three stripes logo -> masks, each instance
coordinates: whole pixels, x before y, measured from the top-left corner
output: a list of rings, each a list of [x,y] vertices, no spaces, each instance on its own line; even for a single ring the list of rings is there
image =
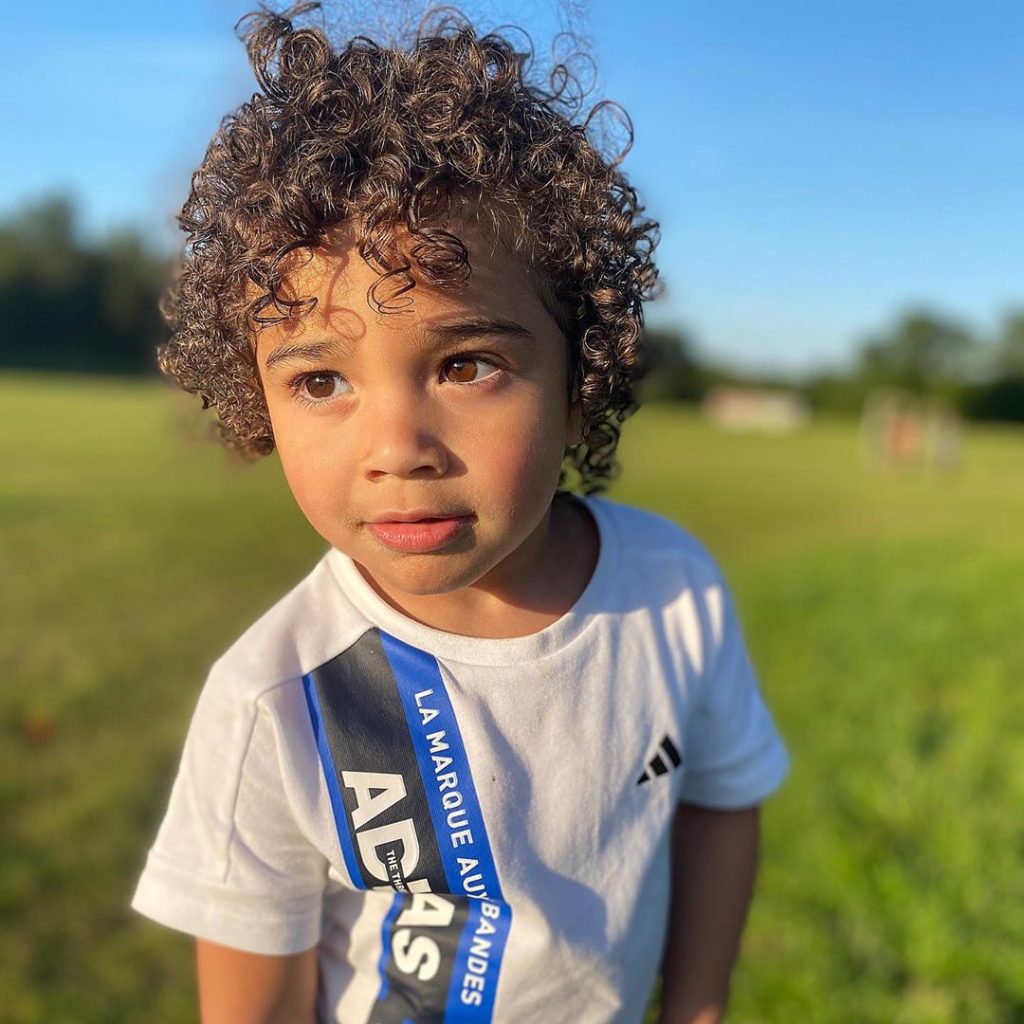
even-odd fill
[[[672,739],[666,734],[660,742],[658,751],[654,755],[647,763],[647,767],[637,780],[638,785],[646,783],[655,777],[662,776],[679,767],[682,763],[682,756]],[[666,760],[671,764],[670,768]]]

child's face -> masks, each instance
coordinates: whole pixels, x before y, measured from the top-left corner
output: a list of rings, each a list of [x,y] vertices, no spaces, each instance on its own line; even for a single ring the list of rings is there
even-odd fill
[[[357,254],[346,231],[334,232],[331,246],[290,277],[289,291],[319,298],[317,309],[295,322],[266,328],[257,336],[258,363],[281,462],[291,490],[310,524],[331,544],[355,559],[384,591],[394,596],[443,594],[474,585],[501,588],[543,573],[543,540],[566,444],[579,443],[578,410],[568,401],[566,340],[538,295],[535,281],[513,257],[493,248],[473,231],[459,231],[470,253],[472,274],[466,289],[446,292],[417,281],[408,311],[379,315],[369,307],[366,296],[379,277]]]

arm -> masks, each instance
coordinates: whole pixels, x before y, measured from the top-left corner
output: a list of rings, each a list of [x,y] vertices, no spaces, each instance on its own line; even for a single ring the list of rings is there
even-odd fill
[[[717,1024],[722,1020],[728,995],[729,981],[753,889],[759,842],[759,807],[730,811],[709,809],[682,803],[675,814],[672,845],[672,897],[663,966],[661,1024]]]
[[[318,971],[315,948],[290,956],[272,956],[245,952],[197,939],[197,969],[201,1024],[315,1024]]]

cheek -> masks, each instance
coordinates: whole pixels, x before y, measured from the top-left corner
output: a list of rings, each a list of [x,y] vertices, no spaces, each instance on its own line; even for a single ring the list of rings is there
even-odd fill
[[[344,508],[347,487],[343,487],[343,472],[338,460],[327,456],[325,446],[292,438],[278,444],[278,451],[284,476],[296,502],[314,528],[319,529],[337,517],[339,508]]]
[[[532,401],[516,404],[510,415],[495,417],[483,431],[478,423],[463,436],[469,448],[467,461],[480,479],[484,473],[492,493],[504,495],[507,503],[517,504],[534,500],[549,500],[556,488],[565,448],[567,411],[541,394]]]

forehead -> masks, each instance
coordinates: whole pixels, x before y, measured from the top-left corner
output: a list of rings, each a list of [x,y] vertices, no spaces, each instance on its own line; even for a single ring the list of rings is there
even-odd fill
[[[411,259],[414,286],[396,300],[401,312],[380,312],[372,301],[373,289],[381,283],[381,274],[359,255],[354,228],[339,224],[328,233],[319,249],[297,253],[293,267],[287,270],[279,293],[287,299],[317,298],[316,308],[302,317],[265,328],[256,339],[261,351],[266,349],[260,338],[271,339],[327,329],[350,337],[363,335],[371,325],[381,329],[408,329],[411,321],[423,326],[458,313],[471,312],[499,319],[515,320],[535,334],[559,330],[553,315],[543,297],[544,288],[538,274],[529,268],[524,260],[471,224],[452,231],[466,247],[471,271],[465,283],[452,286],[435,286],[425,279]],[[399,249],[406,254],[414,247],[407,233],[398,232]],[[385,295],[392,294],[385,283]]]

